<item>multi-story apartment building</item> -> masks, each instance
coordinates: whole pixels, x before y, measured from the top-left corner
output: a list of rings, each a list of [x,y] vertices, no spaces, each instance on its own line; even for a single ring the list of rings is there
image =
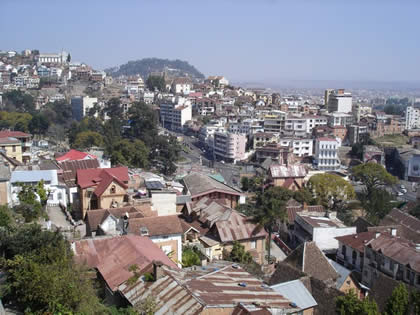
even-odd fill
[[[278,112],[273,114],[267,115],[264,116],[264,132],[276,133],[280,133],[284,128],[286,113],[284,112],[279,112],[281,111]]]
[[[406,108],[405,117],[405,129],[416,129],[420,128],[420,108],[417,108],[413,106],[409,106]]]
[[[331,112],[336,112],[351,113],[352,111],[352,94],[349,92],[345,92],[345,90],[343,89],[339,89],[329,94],[328,101],[328,111]]]
[[[340,169],[340,160],[338,156],[338,149],[340,145],[339,141],[335,139],[326,137],[316,138],[315,145],[315,163],[316,167],[320,170],[336,170]]]
[[[300,136],[304,136],[309,133],[312,133],[313,128],[318,126],[322,126],[327,124],[327,117],[321,116],[312,116],[309,115],[300,117],[292,116],[288,116],[285,120],[284,130],[284,134]]]
[[[246,157],[245,152],[246,140],[246,136],[241,134],[235,134],[227,132],[216,132],[214,135],[214,153],[216,158],[228,161],[232,161],[235,162],[243,159]]]
[[[369,242],[365,245],[365,253],[362,277],[362,282],[369,287],[374,283],[376,277],[376,273],[381,272],[396,280],[402,281],[410,285],[420,289],[420,246],[402,238],[384,233],[377,233],[374,239]]]
[[[98,103],[98,99],[87,96],[82,97],[80,96],[76,96],[71,99],[71,103],[73,116],[76,120],[80,121],[88,114],[89,110],[93,108],[95,106],[94,105]]]
[[[229,124],[228,131],[234,133],[238,133],[247,135],[251,135],[263,131],[263,127],[258,123],[260,122],[254,119],[245,119],[244,121]]]
[[[292,152],[295,156],[300,157],[309,156],[313,155],[313,140],[309,138],[282,138],[279,142],[280,145],[284,147],[290,147],[292,150]]]
[[[169,102],[165,102],[161,103],[160,108],[160,116],[162,124],[165,128],[172,130],[182,130],[186,122],[192,119],[192,108],[189,100],[181,97],[174,97]]]
[[[339,126],[347,126],[353,124],[354,120],[354,116],[352,114],[341,112],[334,112],[328,115],[328,126],[332,127]]]

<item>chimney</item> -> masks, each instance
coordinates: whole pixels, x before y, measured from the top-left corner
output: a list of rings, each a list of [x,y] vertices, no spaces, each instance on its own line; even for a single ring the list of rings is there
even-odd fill
[[[161,278],[162,278],[164,274],[163,273],[163,268],[162,270],[163,263],[160,261],[153,261],[153,271],[154,281],[156,281]]]
[[[391,235],[393,236],[397,236],[397,229],[395,228],[391,228]]]

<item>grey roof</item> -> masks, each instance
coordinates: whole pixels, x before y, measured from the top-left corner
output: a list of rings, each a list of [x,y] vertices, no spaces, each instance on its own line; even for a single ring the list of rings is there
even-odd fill
[[[185,204],[189,202],[191,202],[191,196],[187,195],[177,195],[176,198],[176,203],[177,205],[181,204]]]
[[[314,298],[308,290],[300,280],[294,280],[292,281],[286,282],[271,286],[272,289],[280,294],[292,302],[294,302],[300,309],[304,310],[318,305]]]
[[[328,260],[335,270],[339,276],[336,281],[336,288],[339,289],[340,289],[344,282],[346,278],[350,275],[351,271],[338,263],[332,260],[328,259]]]
[[[25,183],[26,182],[38,182],[41,180],[47,181],[51,182],[51,185],[58,185],[57,172],[56,170],[35,170],[33,171],[13,171],[12,174],[11,179],[11,183],[21,182]]]
[[[197,173],[193,173],[183,177],[183,181],[186,187],[189,191],[192,196],[199,195],[212,190],[219,190],[238,195],[241,191],[220,182],[208,176]]]
[[[152,190],[161,190],[166,187],[164,185],[162,182],[155,180],[151,181],[146,181],[145,184],[147,189]]]

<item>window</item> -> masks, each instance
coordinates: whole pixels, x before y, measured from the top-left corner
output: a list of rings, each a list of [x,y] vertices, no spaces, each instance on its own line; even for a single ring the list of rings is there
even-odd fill
[[[346,246],[344,245],[342,245],[342,255],[345,256],[346,254]]]
[[[410,269],[407,268],[406,271],[406,279],[409,280],[410,280],[410,276],[411,274]]]
[[[252,241],[251,241],[250,245],[251,249],[255,249],[256,247],[256,241],[254,240]]]
[[[60,192],[59,191],[57,196],[58,200],[62,200],[62,193]]]
[[[53,193],[50,193],[48,197],[48,200],[53,200],[54,198],[54,197]]]
[[[16,146],[12,146],[12,151],[15,152],[16,152]]]
[[[111,194],[115,194],[116,192],[116,186],[114,185],[112,185],[110,191]]]

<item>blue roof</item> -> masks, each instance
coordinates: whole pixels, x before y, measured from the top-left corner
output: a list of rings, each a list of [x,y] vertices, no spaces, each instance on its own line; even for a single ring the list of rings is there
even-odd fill
[[[300,280],[295,280],[286,282],[271,286],[273,290],[279,293],[289,300],[297,305],[300,309],[304,310],[318,305],[316,301],[311,294],[303,284]]]
[[[328,259],[330,263],[336,271],[339,276],[339,277],[336,281],[336,288],[339,289],[340,289],[344,282],[346,278],[350,275],[351,271],[340,264],[332,260]]]
[[[13,171],[11,177],[11,183],[21,182],[24,183],[29,183],[38,182],[42,180],[47,181],[48,181],[53,185],[57,185],[58,183],[56,170],[34,170],[32,171]]]

